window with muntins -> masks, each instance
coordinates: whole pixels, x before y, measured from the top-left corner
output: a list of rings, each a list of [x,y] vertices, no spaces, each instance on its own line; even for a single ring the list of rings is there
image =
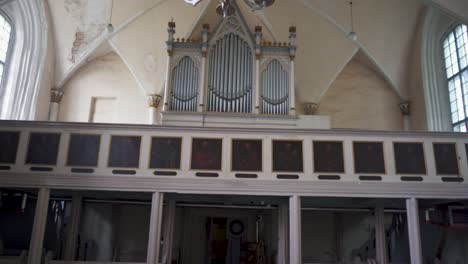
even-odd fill
[[[461,132],[467,132],[468,120],[468,34],[466,25],[459,25],[449,32],[443,42],[444,55],[445,61],[445,66],[448,83],[448,88],[451,112],[452,126],[454,131]]]

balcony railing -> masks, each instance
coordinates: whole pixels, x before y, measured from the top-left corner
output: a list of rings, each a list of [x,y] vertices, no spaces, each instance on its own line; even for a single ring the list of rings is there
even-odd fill
[[[173,192],[261,194],[286,195],[294,192],[303,195],[364,196],[393,196],[404,197],[407,193],[417,197],[451,197],[468,196],[465,178],[468,174],[468,137],[461,133],[418,133],[336,130],[266,129],[165,127],[126,125],[1,121],[0,126],[0,186],[31,187],[45,186],[81,189],[160,190]]]

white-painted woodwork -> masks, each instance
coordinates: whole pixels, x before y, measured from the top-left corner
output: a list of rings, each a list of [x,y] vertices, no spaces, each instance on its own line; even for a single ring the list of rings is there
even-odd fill
[[[289,197],[289,264],[302,264],[302,245],[301,240],[302,242],[301,235],[302,235],[301,228],[301,197],[296,195]]]
[[[408,198],[406,201],[407,214],[408,230],[409,242],[410,246],[411,264],[423,264],[422,256],[421,237],[420,232],[419,211],[418,204],[418,200],[414,198]]]
[[[46,188],[40,188],[38,194],[35,212],[34,219],[33,227],[30,242],[30,246],[28,256],[28,264],[40,264],[42,260],[43,246],[47,217],[48,209],[49,205],[50,189]]]

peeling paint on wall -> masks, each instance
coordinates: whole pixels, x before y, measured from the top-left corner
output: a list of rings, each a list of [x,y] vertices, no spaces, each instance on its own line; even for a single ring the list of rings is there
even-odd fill
[[[112,4],[112,0],[64,0],[64,8],[70,15],[76,25],[76,30],[75,37],[68,59],[74,63],[76,58],[80,56],[87,48],[94,41],[106,30],[106,27],[110,20]]]

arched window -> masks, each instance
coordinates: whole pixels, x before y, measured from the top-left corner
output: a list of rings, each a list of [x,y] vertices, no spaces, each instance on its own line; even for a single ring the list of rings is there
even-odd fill
[[[12,28],[10,24],[5,18],[4,16],[0,14],[0,84],[3,83],[3,78],[6,67],[6,63],[7,61],[11,35]]]
[[[468,34],[466,25],[459,25],[449,32],[443,42],[444,55],[446,72],[448,83],[449,96],[451,113],[452,125],[454,131],[463,132],[467,132],[468,122]]]

